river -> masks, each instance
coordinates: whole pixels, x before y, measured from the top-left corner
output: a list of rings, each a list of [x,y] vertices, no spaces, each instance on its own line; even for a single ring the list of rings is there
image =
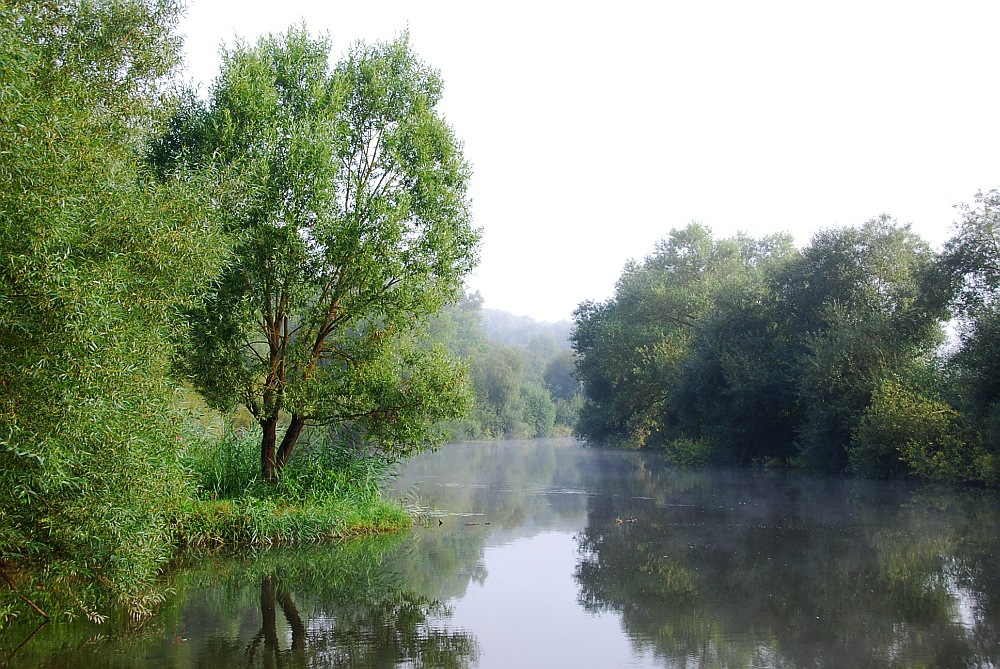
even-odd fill
[[[3,639],[0,667],[477,667],[482,668],[735,667],[1000,667],[1000,498],[995,492],[908,483],[814,477],[780,471],[671,471],[657,455],[583,448],[569,439],[451,445],[408,462],[389,492],[419,509],[418,520],[411,532],[336,545],[278,548],[251,553],[194,556],[171,580],[175,594],[152,621],[45,626],[19,649],[20,638]]]

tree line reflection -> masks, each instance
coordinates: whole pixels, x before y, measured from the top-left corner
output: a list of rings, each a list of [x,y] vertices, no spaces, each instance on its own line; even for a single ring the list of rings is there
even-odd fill
[[[670,470],[656,454],[582,449],[536,440],[523,444],[481,445],[452,448],[425,461],[425,475],[444,470],[454,488],[435,488],[428,497],[443,508],[487,511],[496,528],[512,537],[528,536],[539,527],[580,524],[577,578],[580,605],[592,612],[618,614],[636,649],[658,655],[666,666],[733,667],[763,666],[944,667],[994,667],[1000,655],[1000,577],[993,565],[1000,545],[1000,504],[995,492],[894,482],[810,477],[783,472]],[[461,565],[481,567],[482,548],[489,535],[444,528],[422,546],[422,554],[437,555],[435,573],[455,575],[444,596],[461,596],[471,578]],[[572,489],[587,494],[540,497],[540,492]],[[459,554],[460,565],[447,566]]]
[[[586,530],[579,535],[580,557],[576,573],[582,606],[594,612],[618,612],[634,644],[673,662],[687,658],[702,667],[792,666],[913,667],[992,667],[1000,653],[997,600],[1000,584],[991,565],[997,548],[997,507],[994,495],[928,488],[917,493],[906,486],[865,481],[826,480],[739,472],[703,474],[662,472],[645,478],[644,500],[614,495],[591,498]]]

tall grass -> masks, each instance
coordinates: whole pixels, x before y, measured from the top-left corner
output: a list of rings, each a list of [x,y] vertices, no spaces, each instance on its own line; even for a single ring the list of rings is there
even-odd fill
[[[222,437],[193,439],[186,448],[183,460],[197,492],[177,522],[177,543],[190,546],[315,541],[395,530],[409,525],[411,520],[404,510],[381,497],[380,486],[390,472],[390,464],[350,439],[339,439],[324,431],[314,431],[306,437],[276,483],[265,483],[260,476],[260,431],[255,429],[228,429]]]
[[[260,479],[260,445],[259,432],[250,429],[227,427],[220,438],[205,434],[189,437],[181,460],[189,472],[200,498],[217,499],[230,499],[240,497],[259,487]]]

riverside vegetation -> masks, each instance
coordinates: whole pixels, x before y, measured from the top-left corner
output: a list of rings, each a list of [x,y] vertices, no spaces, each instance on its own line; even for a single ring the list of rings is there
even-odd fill
[[[224,51],[221,71],[204,100],[176,83],[178,2],[171,0],[36,1],[0,4],[0,505],[0,626],[15,616],[101,617],[112,603],[137,616],[154,610],[164,598],[160,576],[183,547],[318,540],[402,528],[411,520],[378,490],[394,462],[448,439],[544,436],[574,430],[594,443],[663,448],[675,462],[768,463],[868,474],[996,483],[1000,436],[996,304],[1000,275],[995,229],[1000,193],[979,194],[941,254],[890,218],[820,234],[802,251],[786,236],[717,240],[698,224],[672,233],[647,260],[627,266],[611,300],[580,305],[571,336],[574,352],[558,344],[565,333],[499,327],[461,287],[477,258],[479,234],[468,218],[469,171],[458,141],[438,112],[442,79],[413,53],[406,35],[387,43],[355,45],[340,63],[329,63],[330,44],[299,27]],[[957,325],[952,341],[944,338],[944,323]]]
[[[182,546],[312,540],[399,528],[411,522],[399,505],[382,499],[378,488],[392,462],[444,439],[443,422],[463,416],[473,397],[462,366],[425,335],[431,316],[460,296],[464,276],[475,264],[479,234],[469,221],[466,188],[469,173],[458,142],[435,108],[441,96],[441,77],[413,54],[406,36],[385,44],[359,44],[335,67],[329,61],[330,44],[300,28],[229,49],[207,101],[172,84],[180,44],[174,33],[181,6],[173,0],[41,1],[0,5],[0,380],[0,624],[15,616],[101,617],[112,602],[139,616],[152,611],[164,598],[156,580]]]
[[[837,473],[848,471],[865,476],[934,479],[995,485],[1000,479],[1000,392],[996,370],[998,355],[997,320],[1000,291],[1000,191],[977,194],[974,205],[960,207],[961,218],[940,254],[907,227],[883,215],[860,226],[822,231],[801,251],[787,235],[715,239],[708,228],[695,224],[673,231],[643,262],[627,265],[610,300],[580,305],[573,336],[586,401],[577,425],[578,433],[596,442],[663,449],[674,462],[799,467]]]

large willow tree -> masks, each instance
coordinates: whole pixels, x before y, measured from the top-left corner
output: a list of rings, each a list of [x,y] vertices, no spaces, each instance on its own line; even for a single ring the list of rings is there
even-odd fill
[[[196,286],[200,277],[214,274],[218,247],[187,180],[152,185],[144,174],[138,147],[156,122],[165,78],[177,60],[176,3],[169,0],[82,1],[0,2],[0,361],[0,573],[24,593],[43,598],[60,591],[78,602],[65,610],[94,611],[89,583],[99,581],[137,608],[145,607],[146,584],[172,552],[170,514],[178,500],[177,421],[171,414],[172,386],[168,379],[168,329],[177,307]],[[0,585],[0,626],[11,589]]]
[[[253,46],[239,45],[227,52],[207,105],[191,104],[153,151],[153,160],[165,174],[182,163],[210,169],[220,176],[217,200],[223,207],[222,223],[234,240],[233,260],[219,277],[214,294],[191,314],[180,364],[212,407],[226,410],[242,403],[262,426],[261,464],[264,480],[274,480],[288,461],[306,424],[335,425],[395,458],[439,438],[435,423],[461,414],[469,399],[460,369],[438,348],[421,345],[415,335],[425,318],[459,295],[464,277],[474,264],[479,235],[469,223],[466,189],[469,171],[455,137],[436,109],[441,96],[441,78],[414,55],[405,36],[386,44],[357,45],[336,68],[329,67],[329,44],[295,27],[283,35],[264,37]]]

